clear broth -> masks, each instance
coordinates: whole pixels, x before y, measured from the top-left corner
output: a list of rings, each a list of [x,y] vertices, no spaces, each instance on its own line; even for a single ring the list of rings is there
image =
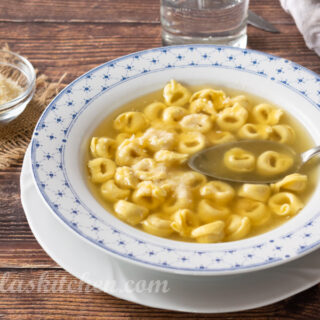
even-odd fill
[[[95,136],[99,137],[103,136],[107,136],[114,139],[118,133],[113,127],[113,120],[121,113],[129,111],[141,111],[150,103],[158,101],[163,101],[162,89],[150,93],[142,96],[125,104],[107,116],[96,128],[89,137]],[[280,122],[290,125],[295,130],[296,136],[295,143],[291,146],[297,153],[301,153],[311,148],[315,145],[306,128],[291,114],[285,110],[284,114]],[[317,169],[320,159],[315,159],[300,169],[300,173],[308,175],[308,180],[307,187],[299,196],[305,204],[311,196],[316,186],[318,179],[318,171]],[[268,100],[249,93],[220,86],[218,87],[211,84],[206,84],[197,86],[185,86],[192,92],[200,90],[204,88],[212,88],[222,90],[231,98],[240,95],[244,95],[248,98],[250,105],[254,106],[260,103],[268,103]],[[250,237],[262,234],[278,227],[293,217],[289,216],[283,217],[277,216],[276,218],[272,215],[270,220],[265,224],[261,226],[255,226],[245,238],[250,238]],[[94,196],[107,211],[113,213],[113,208],[111,203],[107,203],[100,194],[100,187],[91,183],[87,167],[87,163],[90,157],[89,147],[84,160],[88,185],[90,190]],[[194,242],[188,238],[184,238],[177,234],[173,234],[165,238],[179,241]],[[236,188],[241,184],[234,183],[229,183]],[[269,103],[281,109],[283,109],[271,102]],[[144,232],[140,226],[135,226]],[[247,123],[252,119],[249,117]],[[186,171],[189,168],[185,166]],[[87,145],[91,142],[88,140]],[[231,204],[231,211],[233,210]]]

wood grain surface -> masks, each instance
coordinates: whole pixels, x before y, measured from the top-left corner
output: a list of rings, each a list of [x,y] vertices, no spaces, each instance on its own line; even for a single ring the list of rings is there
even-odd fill
[[[13,51],[19,52],[29,58],[35,67],[55,82],[64,72],[69,73],[64,80],[66,84],[88,70],[104,62],[135,51],[161,46],[161,28],[159,22],[159,0],[153,0],[27,0],[0,0],[0,44],[8,43]],[[245,312],[218,315],[171,312],[141,306],[118,299],[87,286],[87,290],[79,293],[53,292],[43,293],[32,290],[28,292],[20,292],[3,287],[1,280],[8,274],[11,282],[18,286],[22,281],[38,283],[44,274],[51,281],[65,279],[69,281],[77,280],[63,270],[51,260],[39,245],[31,233],[20,202],[19,178],[22,158],[6,170],[0,171],[0,319],[42,319],[223,319],[235,320],[254,319],[316,319],[320,319],[320,285],[316,286],[295,296],[273,305]],[[252,27],[248,28],[249,41],[248,47],[284,57],[292,60],[320,74],[320,58],[307,48],[291,17],[281,9],[277,0],[251,0],[251,9],[275,24],[282,33],[278,34],[267,33]]]

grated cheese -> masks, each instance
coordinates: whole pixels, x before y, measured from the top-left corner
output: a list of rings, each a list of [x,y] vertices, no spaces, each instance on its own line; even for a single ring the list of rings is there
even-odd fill
[[[22,87],[16,82],[11,79],[6,77],[1,74],[0,75],[0,105],[8,102],[19,96],[23,91]]]

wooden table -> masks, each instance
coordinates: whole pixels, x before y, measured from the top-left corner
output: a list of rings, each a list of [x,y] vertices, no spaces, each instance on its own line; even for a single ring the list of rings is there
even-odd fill
[[[13,51],[17,51],[29,58],[35,67],[55,81],[65,72],[69,73],[64,81],[68,83],[86,71],[104,62],[138,50],[161,46],[158,0],[36,0],[23,1],[19,0],[0,0],[0,39],[2,43],[7,42]],[[199,315],[165,311],[144,307],[118,299],[101,292],[63,293],[39,293],[35,290],[19,293],[17,289],[21,282],[40,281],[44,274],[51,281],[64,279],[70,281],[75,279],[47,256],[33,236],[27,223],[20,201],[19,178],[22,159],[4,171],[0,172],[0,319],[93,319],[192,319],[320,319],[320,284],[291,298],[275,304],[246,312],[218,315]],[[272,34],[248,27],[249,47],[290,59],[320,74],[320,60],[312,51],[308,50],[292,19],[280,7],[277,0],[251,0],[251,7],[255,12],[262,15],[279,28],[281,34]],[[6,273],[10,276],[11,293],[8,287],[3,288],[2,282]]]

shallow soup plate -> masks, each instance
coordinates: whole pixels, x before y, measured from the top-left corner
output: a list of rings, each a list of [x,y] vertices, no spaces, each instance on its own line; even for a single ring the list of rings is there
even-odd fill
[[[215,244],[188,243],[170,240],[150,235],[126,224],[104,209],[93,196],[87,186],[84,160],[90,136],[102,120],[122,105],[138,97],[162,88],[171,78],[188,85],[210,84],[214,87],[226,87],[248,92],[266,99],[280,106],[299,120],[308,131],[316,144],[320,144],[320,97],[319,92],[320,76],[288,60],[251,50],[207,45],[194,45],[158,48],[131,54],[106,63],[81,76],[64,89],[49,105],[41,117],[35,129],[32,141],[31,154],[33,174],[38,190],[53,214],[69,226],[70,230],[107,253],[144,267],[168,272],[192,275],[217,275],[234,274],[272,267],[300,257],[320,247],[320,210],[318,205],[319,183],[307,204],[299,214],[281,226],[262,235],[239,241]]]

